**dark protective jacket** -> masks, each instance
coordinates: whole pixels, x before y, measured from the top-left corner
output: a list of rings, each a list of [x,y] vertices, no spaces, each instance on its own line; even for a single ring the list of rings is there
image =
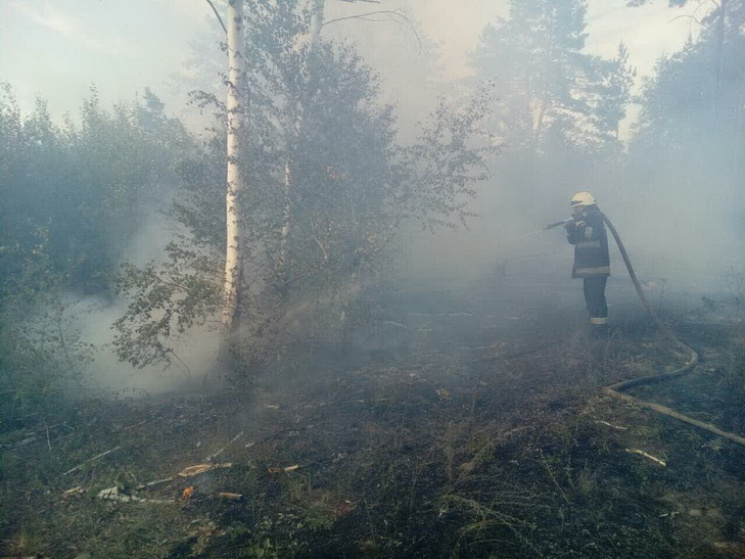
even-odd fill
[[[566,225],[568,242],[575,246],[572,278],[578,278],[605,276],[610,276],[608,240],[602,214],[596,206],[590,206],[579,216],[574,217],[573,221]]]

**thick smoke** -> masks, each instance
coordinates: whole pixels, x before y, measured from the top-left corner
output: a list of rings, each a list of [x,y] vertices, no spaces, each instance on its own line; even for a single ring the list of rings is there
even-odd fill
[[[642,156],[627,149],[635,141],[633,121],[639,110],[632,110],[620,128],[625,150],[612,165],[600,162],[578,164],[570,157],[545,158],[540,169],[516,162],[516,147],[506,143],[489,164],[490,178],[479,186],[468,207],[475,213],[466,226],[429,232],[406,226],[401,232],[397,264],[383,281],[404,290],[416,288],[424,292],[475,293],[519,304],[561,305],[582,316],[581,287],[569,278],[572,252],[560,228],[542,232],[542,226],[569,216],[568,201],[574,191],[588,189],[595,194],[603,211],[612,219],[645,286],[659,300],[671,293],[686,294],[694,303],[701,294],[726,292],[728,276],[742,270],[743,238],[743,192],[730,173],[703,161],[695,173],[670,161],[655,163],[653,152]],[[473,85],[481,80],[468,58],[477,47],[487,13],[490,23],[508,16],[508,3],[485,2],[472,18],[461,12],[453,25],[444,25],[449,2],[414,3],[402,0],[385,6],[386,13],[359,20],[342,19],[360,10],[358,4],[328,3],[326,36],[357,44],[364,59],[380,73],[382,102],[395,104],[400,138],[413,141],[419,124],[442,97],[454,104],[462,103]],[[209,330],[196,332],[177,349],[176,365],[164,373],[157,369],[141,371],[116,362],[109,354],[112,332],[109,325],[123,313],[123,300],[76,304],[75,314],[80,317],[84,337],[101,348],[91,370],[95,372],[95,384],[106,390],[137,388],[148,391],[168,389],[179,384],[199,383],[216,355],[217,335]],[[670,19],[663,6],[646,7],[636,12],[620,5],[603,10],[593,2],[588,13],[588,53],[611,57],[619,41],[627,42],[632,64],[638,67],[635,90],[639,94],[643,78],[652,74],[649,30],[629,34],[631,26],[615,27],[610,23],[621,17],[658,22]],[[157,212],[124,255],[124,259],[138,265],[162,256],[164,246],[175,232]],[[620,255],[612,242],[612,277],[608,295],[612,306],[633,299],[633,291]],[[713,152],[727,150],[726,139],[713,134],[703,134],[695,140]],[[685,34],[665,28],[673,35],[667,51],[675,51]],[[686,114],[689,123],[698,117]]]

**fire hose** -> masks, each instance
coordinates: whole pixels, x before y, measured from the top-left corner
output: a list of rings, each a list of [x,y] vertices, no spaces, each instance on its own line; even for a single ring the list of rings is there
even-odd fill
[[[679,377],[692,371],[699,361],[698,353],[680,340],[669,326],[662,321],[647,299],[641,287],[619,234],[607,216],[602,214],[603,220],[608,227],[618,247],[642,305],[649,314],[655,323],[670,341],[674,345],[690,354],[688,361],[682,366],[670,372],[631,379],[613,384],[604,388],[605,393],[613,397],[632,404],[647,408],[708,431],[719,436],[745,446],[745,438],[719,429],[713,425],[693,418],[662,405],[639,399],[624,393],[627,389],[638,386],[659,383]],[[572,218],[547,225],[543,230],[547,230],[571,222]]]

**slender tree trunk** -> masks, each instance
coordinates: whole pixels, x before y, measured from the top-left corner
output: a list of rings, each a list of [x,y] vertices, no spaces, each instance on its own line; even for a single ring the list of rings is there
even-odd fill
[[[291,198],[294,180],[292,154],[302,133],[305,107],[304,99],[312,94],[311,88],[312,86],[314,58],[320,43],[320,36],[324,21],[325,0],[313,0],[313,12],[307,41],[309,45],[308,53],[302,70],[303,78],[303,89],[299,93],[299,97],[295,105],[293,119],[293,125],[289,132],[287,144],[288,154],[285,164],[284,177],[284,208],[283,221],[280,236],[280,244],[277,262],[277,275],[280,285],[280,293],[284,299],[287,293],[289,277],[287,266],[287,254],[289,238],[292,227],[292,221]]]
[[[723,68],[724,39],[726,32],[727,4],[727,0],[721,0],[719,7],[719,16],[717,20],[716,31],[715,73],[715,103],[718,104],[721,96],[721,79]]]
[[[533,108],[532,103],[529,103],[529,108],[533,114],[530,115],[532,119],[532,126],[529,139],[531,155],[534,157],[538,157],[540,144],[543,132],[545,118],[549,103],[545,85],[544,86],[544,90],[542,95],[538,99],[537,113]],[[537,169],[537,167],[533,167],[533,174]]]
[[[287,267],[287,258],[288,244],[291,226],[291,193],[293,181],[291,159],[288,155],[285,162],[283,191],[284,201],[284,208],[282,225],[280,233],[280,242],[276,271],[280,292],[282,299],[286,298],[289,277]]]
[[[241,192],[245,186],[240,164],[242,159],[241,146],[245,116],[245,108],[242,101],[245,81],[245,60],[242,54],[243,44],[243,25],[242,14],[243,0],[229,0],[227,28],[229,71],[228,76],[227,109],[227,165],[226,198],[227,236],[224,281],[224,297],[222,323],[227,336],[238,328],[239,294],[242,265],[242,235],[240,219],[241,213]]]
[[[324,24],[324,20],[325,0],[314,0],[314,11],[312,17],[309,33],[310,35],[311,54],[315,53],[320,40],[321,29]]]
[[[540,141],[541,136],[543,132],[543,126],[546,109],[548,102],[543,98],[540,103],[540,108],[534,124],[533,137],[533,149],[534,153],[537,153],[538,145]]]
[[[726,23],[728,8],[728,0],[720,0],[718,8],[719,12],[716,24],[715,32],[715,36],[714,83],[714,93],[712,105],[712,119],[711,123],[712,131],[718,130],[724,123],[720,122],[723,116],[722,76],[723,72],[725,43],[725,36],[727,32],[727,27]]]

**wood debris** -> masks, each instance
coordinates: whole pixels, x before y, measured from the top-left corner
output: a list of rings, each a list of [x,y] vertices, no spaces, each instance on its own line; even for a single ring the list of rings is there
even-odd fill
[[[67,475],[73,472],[78,470],[88,463],[95,461],[103,457],[120,449],[122,447],[116,447],[112,449],[99,454],[83,462],[77,466],[65,472],[63,475]]]
[[[612,424],[606,421],[600,420],[598,420],[594,423],[607,426],[617,430],[628,430],[628,427],[625,427]]]
[[[83,493],[83,489],[82,486],[78,486],[71,488],[63,492],[63,497],[66,497],[65,498],[79,495]]]
[[[664,467],[667,465],[665,461],[661,459],[651,455],[644,451],[639,449],[634,449],[626,448],[626,452],[640,455]]]
[[[243,495],[238,493],[228,492],[220,492],[216,494],[218,498],[229,500],[238,500],[242,499]]]
[[[116,485],[115,486],[101,490],[97,495],[97,498],[105,500],[111,500],[123,502],[128,502],[132,500],[132,496],[125,494],[121,493]]]
[[[180,471],[177,475],[185,478],[195,476],[212,470],[219,469],[229,468],[233,466],[233,463],[227,462],[228,463],[206,464],[200,464],[187,467]]]
[[[162,479],[156,480],[139,485],[137,487],[138,490],[147,489],[173,481],[174,477],[170,477]]]
[[[146,499],[120,492],[119,488],[116,486],[115,486],[99,491],[97,498],[104,500],[109,500],[119,502],[133,502],[153,504],[174,504],[173,500],[150,499]]]
[[[297,470],[302,466],[298,465],[292,465],[294,466],[283,467],[285,468],[277,467],[271,467],[267,468],[268,473],[273,474],[283,473],[287,473],[292,472]]]
[[[205,459],[205,462],[211,462],[223,452],[230,446],[234,443],[241,437],[243,436],[243,431],[241,431],[226,445]]]

